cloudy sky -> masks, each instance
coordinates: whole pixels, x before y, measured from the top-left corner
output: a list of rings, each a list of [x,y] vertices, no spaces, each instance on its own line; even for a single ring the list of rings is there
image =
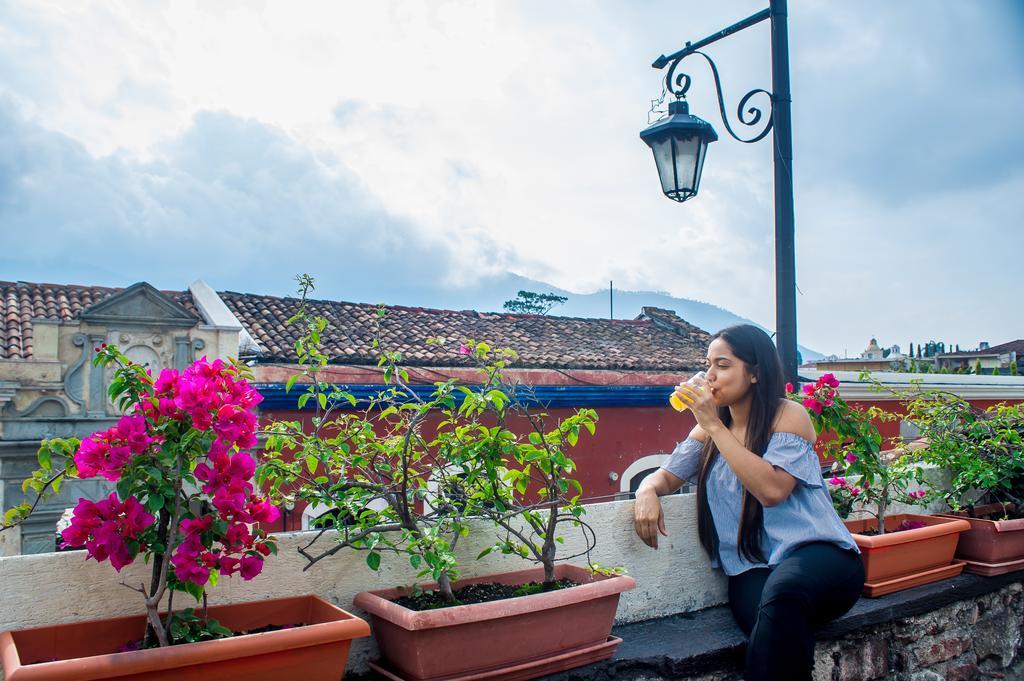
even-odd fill
[[[403,303],[427,291],[471,289],[510,271],[581,293],[604,287],[657,290],[710,302],[774,328],[771,142],[743,145],[724,134],[706,65],[692,59],[691,109],[716,125],[722,139],[710,148],[699,197],[680,206],[662,197],[650,153],[638,138],[662,84],[650,61],[759,10],[764,1],[669,1],[265,2],[7,1],[0,4],[0,279],[117,285],[143,280],[176,290],[201,277],[218,289],[288,295],[296,272],[317,275],[325,298]],[[824,352],[859,352],[873,334],[885,345],[932,339],[969,346],[1024,337],[1020,275],[1024,180],[1024,12],[1013,0],[863,0],[857,3],[793,0],[790,6],[800,343]],[[708,48],[722,72],[729,111],[747,89],[770,86],[767,22]]]

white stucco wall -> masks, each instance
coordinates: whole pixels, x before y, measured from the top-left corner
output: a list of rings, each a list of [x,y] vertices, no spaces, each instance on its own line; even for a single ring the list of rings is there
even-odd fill
[[[703,608],[726,601],[725,579],[712,571],[697,539],[694,495],[664,497],[669,537],[661,539],[661,548],[656,552],[639,541],[632,528],[632,501],[611,502],[589,506],[586,518],[596,532],[599,543],[591,558],[600,565],[624,567],[637,581],[637,589],[623,594],[618,613],[619,621],[634,621]],[[148,583],[148,567],[140,561],[117,575],[109,565],[86,561],[84,551],[0,558],[0,630],[76,621],[143,612],[140,595],[121,585]],[[411,584],[416,577],[408,562],[386,554],[379,573],[369,571],[362,552],[344,551],[303,571],[305,561],[295,549],[316,535],[312,531],[280,535],[279,556],[269,558],[263,573],[250,583],[235,577],[223,580],[210,594],[211,604],[315,593],[353,611],[352,598],[359,591]],[[484,525],[459,546],[465,577],[529,566],[519,559],[493,554],[479,561],[473,559],[490,541]],[[371,638],[355,643],[348,668],[359,671],[366,670],[366,661],[377,654]],[[576,553],[581,546],[580,538],[566,527],[564,555]]]

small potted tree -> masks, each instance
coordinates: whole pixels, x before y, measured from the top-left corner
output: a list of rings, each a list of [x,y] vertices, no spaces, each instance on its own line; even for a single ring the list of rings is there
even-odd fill
[[[865,410],[852,407],[838,394],[839,381],[831,374],[824,374],[817,382],[803,386],[802,396],[791,394],[791,398],[801,401],[811,417],[817,433],[825,436],[822,447],[823,458],[832,461],[833,474],[829,480],[834,503],[840,510],[858,507],[871,517],[845,522],[861,552],[866,574],[864,594],[873,597],[955,576],[963,570],[964,563],[952,560],[959,535],[970,527],[965,521],[935,516],[889,512],[894,501],[917,506],[928,502],[928,493],[922,489],[912,490],[911,486],[924,484],[924,472],[918,463],[918,455],[898,442],[893,450],[882,451],[882,438],[873,420],[893,420],[896,416],[875,407]]]
[[[427,397],[411,387],[397,353],[382,351],[380,365],[388,387],[357,411],[352,396],[318,381],[317,372],[327,361],[317,347],[326,322],[307,315],[304,306],[296,317],[307,329],[299,353],[307,388],[299,403],[314,401],[316,413],[309,433],[298,422],[273,424],[261,473],[273,489],[310,503],[338,509],[332,528],[322,528],[303,551],[311,564],[344,548],[366,551],[368,567],[378,569],[382,554],[402,555],[430,583],[358,594],[354,603],[373,615],[374,634],[384,659],[375,669],[384,674],[410,679],[451,678],[482,673],[545,674],[610,657],[618,639],[608,640],[620,592],[634,586],[632,579],[606,571],[555,564],[559,528],[568,524],[586,533],[578,484],[568,477],[575,466],[565,451],[576,444],[581,431],[593,432],[597,415],[584,409],[546,429],[543,415],[525,409],[525,390],[504,382],[502,370],[515,353],[491,349],[484,343],[464,342],[453,352],[481,367],[481,385],[469,387],[450,381],[437,382]],[[498,529],[499,537],[480,557],[495,549],[537,561],[539,568],[459,580],[455,550],[460,538],[481,527]],[[317,541],[330,532],[336,541],[328,548],[314,550]],[[524,428],[512,429],[506,421],[513,412],[520,415]],[[593,546],[592,530],[584,545]]]
[[[919,429],[926,446],[922,453],[923,458],[951,473],[950,485],[941,490],[941,495],[950,507],[952,516],[965,519],[972,528],[960,537],[956,556],[967,563],[967,571],[989,576],[1024,569],[1024,408],[1019,404],[1010,405],[1000,404],[981,410],[956,395],[940,391],[930,391],[913,396],[907,403],[907,416]]]
[[[115,367],[108,394],[124,415],[114,427],[82,440],[48,440],[39,451],[40,468],[26,483],[41,499],[58,490],[64,478],[101,476],[116,485],[115,492],[97,502],[81,498],[62,537],[65,547],[84,547],[84,560],[108,561],[118,573],[142,555],[151,566],[150,584],[124,584],[140,593],[146,615],[17,630],[0,634],[0,656],[7,681],[126,678],[242,679],[261,674],[301,671],[310,678],[337,679],[343,672],[351,638],[368,635],[366,623],[314,596],[207,608],[207,589],[232,574],[249,581],[261,573],[265,557],[276,552],[276,541],[257,526],[277,519],[278,511],[251,484],[256,462],[245,450],[256,445],[256,416],[251,410],[261,399],[241,366],[203,358],[181,372],[165,369],[155,381],[145,368],[129,361],[115,346],[97,347],[95,367]],[[29,516],[35,504],[24,504],[5,513],[4,528],[14,526]],[[195,606],[182,608],[176,594],[194,599]]]

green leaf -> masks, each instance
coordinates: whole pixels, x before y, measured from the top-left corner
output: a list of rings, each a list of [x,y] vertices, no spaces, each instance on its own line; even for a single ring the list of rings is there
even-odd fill
[[[415,553],[410,556],[410,562],[411,566],[415,569],[419,569],[421,562],[421,557]]]
[[[322,392],[318,394],[318,401],[321,409],[326,409],[327,405],[327,395]]]
[[[310,454],[305,457],[306,465],[308,470],[311,474],[315,472],[319,464],[319,460],[314,455]]]
[[[285,387],[286,393],[290,391],[301,374],[295,373],[287,379]]]
[[[492,546],[485,549],[477,555],[477,560],[481,559],[490,553],[494,550],[494,546]]]
[[[197,602],[201,601],[204,590],[203,586],[198,585],[192,582],[185,582],[183,585],[185,591],[194,598]]]
[[[52,469],[51,451],[45,446],[39,449],[37,458],[42,468],[48,471]]]
[[[372,551],[367,554],[366,561],[371,570],[378,571],[381,561],[381,556],[378,552]]]

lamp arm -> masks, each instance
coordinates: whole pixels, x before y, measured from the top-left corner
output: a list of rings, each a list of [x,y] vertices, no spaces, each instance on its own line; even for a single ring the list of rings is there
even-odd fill
[[[676,69],[683,59],[693,54],[701,55],[708,63],[713,74],[720,112],[723,123],[729,134],[738,141],[746,143],[754,143],[764,138],[773,127],[773,94],[762,88],[756,88],[748,92],[741,98],[737,107],[736,119],[742,124],[749,127],[755,127],[760,123],[763,115],[762,110],[754,105],[746,108],[751,98],[758,94],[766,94],[769,99],[769,111],[765,127],[754,137],[747,139],[741,137],[732,129],[726,111],[720,77],[717,67],[711,57],[696,49],[672,61],[665,78],[666,89],[678,98],[683,98],[691,85],[691,77],[685,73],[675,74]]]

